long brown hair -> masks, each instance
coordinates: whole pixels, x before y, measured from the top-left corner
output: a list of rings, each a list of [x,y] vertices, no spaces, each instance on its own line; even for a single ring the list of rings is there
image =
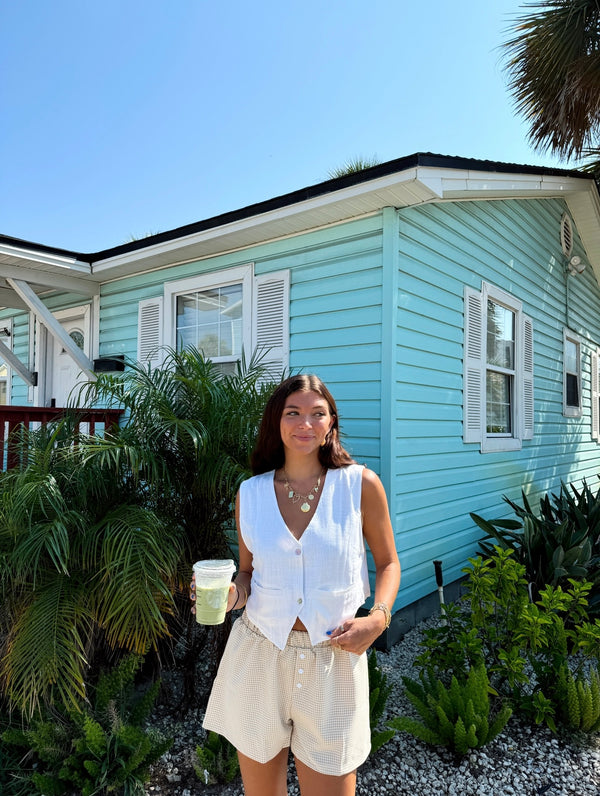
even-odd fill
[[[315,391],[327,401],[333,420],[333,424],[325,439],[325,444],[319,448],[318,454],[320,463],[327,468],[333,469],[346,466],[355,462],[340,443],[339,436],[338,411],[332,395],[320,379],[315,374],[298,374],[285,380],[278,385],[266,404],[258,434],[256,446],[251,456],[251,465],[254,475],[281,468],[286,460],[280,432],[280,422],[288,395],[298,391]]]

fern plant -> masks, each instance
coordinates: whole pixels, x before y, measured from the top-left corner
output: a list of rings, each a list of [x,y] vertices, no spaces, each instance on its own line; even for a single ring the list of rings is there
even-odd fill
[[[369,697],[371,742],[371,750],[374,754],[395,735],[395,729],[379,730],[378,726],[382,718],[386,704],[392,690],[392,685],[388,683],[387,676],[378,665],[375,648],[372,648],[368,657]]]
[[[422,720],[406,716],[395,717],[387,723],[394,729],[407,732],[432,745],[447,747],[460,756],[465,755],[469,749],[483,746],[499,734],[505,726],[513,711],[508,705],[503,705],[492,719],[490,715],[489,682],[485,666],[479,665],[470,669],[466,682],[461,683],[453,676],[450,686],[446,687],[442,681],[432,675],[423,674],[420,683],[407,677],[402,678],[410,701]]]
[[[228,740],[214,731],[209,731],[205,744],[196,748],[196,759],[193,764],[196,774],[206,785],[217,784],[227,784],[237,777],[240,772],[239,763],[236,750]]]
[[[560,670],[556,689],[554,695],[554,700],[557,706],[557,714],[559,719],[563,724],[571,729],[586,732],[600,732],[600,676],[595,668],[591,668],[587,677],[581,674],[575,677],[565,664]]]
[[[172,745],[172,739],[166,739],[152,731],[146,731],[143,726],[150,713],[160,686],[158,681],[143,692],[134,686],[134,677],[141,663],[141,656],[128,656],[111,672],[102,674],[95,690],[93,704],[82,711],[71,710],[64,716],[55,711],[52,718],[34,721],[29,729],[8,729],[2,735],[3,743],[26,749],[35,759],[37,770],[29,774],[31,789],[46,796],[58,796],[75,792],[84,796],[118,793],[122,796],[144,796],[144,784],[149,778],[149,767]]]

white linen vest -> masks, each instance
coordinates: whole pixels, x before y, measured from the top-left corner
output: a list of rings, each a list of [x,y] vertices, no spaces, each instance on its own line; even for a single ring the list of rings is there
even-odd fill
[[[255,476],[242,483],[239,494],[240,530],[243,539],[253,557],[253,572],[250,593],[246,608],[248,617],[274,645],[283,650],[297,616],[305,624],[312,646],[328,639],[327,632],[353,617],[370,593],[366,553],[363,536],[361,512],[362,464],[327,470],[318,506],[300,540],[296,539],[284,523],[277,502],[274,485],[274,471]]]

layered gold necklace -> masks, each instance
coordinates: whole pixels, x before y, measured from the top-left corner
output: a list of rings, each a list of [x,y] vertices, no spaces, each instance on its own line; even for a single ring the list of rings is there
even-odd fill
[[[303,501],[299,509],[306,514],[311,508],[311,502],[315,500],[316,494],[318,493],[325,470],[322,470],[318,477],[316,484],[312,487],[306,495],[301,494],[291,487],[285,468],[283,468],[284,486],[288,493],[288,497],[294,504],[302,500]]]

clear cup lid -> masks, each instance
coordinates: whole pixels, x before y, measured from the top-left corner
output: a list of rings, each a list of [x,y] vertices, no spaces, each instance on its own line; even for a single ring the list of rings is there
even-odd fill
[[[194,564],[194,569],[202,569],[215,574],[219,574],[235,570],[235,564],[233,560],[229,559],[216,559],[212,560],[205,560],[199,561]]]

